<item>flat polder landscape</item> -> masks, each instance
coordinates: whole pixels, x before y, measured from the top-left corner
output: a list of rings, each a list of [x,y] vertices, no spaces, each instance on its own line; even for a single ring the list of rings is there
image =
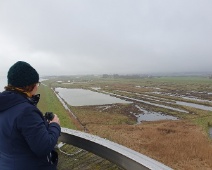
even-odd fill
[[[158,77],[105,75],[101,76],[88,75],[86,76],[59,76],[45,77],[39,90],[41,94],[41,100],[38,106],[43,112],[52,111],[60,117],[61,125],[68,128],[84,131],[118,143],[157,160],[174,169],[185,170],[199,170],[201,169],[208,170],[212,169],[212,146],[210,133],[212,124],[212,79],[208,76],[192,76]]]

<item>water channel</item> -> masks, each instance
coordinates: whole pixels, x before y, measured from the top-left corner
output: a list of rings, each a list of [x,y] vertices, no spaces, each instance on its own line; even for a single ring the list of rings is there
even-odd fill
[[[170,100],[169,98],[169,102],[167,101],[166,103],[174,103],[178,105],[185,106],[187,106],[199,109],[205,110],[212,111],[212,107],[211,106],[207,106],[199,104],[187,102],[180,101]],[[146,95],[143,96],[151,97],[150,99],[152,98],[156,100],[154,101],[159,101],[162,100],[158,98],[160,97],[155,97],[154,95],[154,97]],[[196,99],[196,101],[206,102],[210,102],[212,101],[204,100]],[[188,98],[182,97],[183,98],[192,100],[193,99],[186,97]],[[170,94],[169,96],[171,96]],[[193,100],[195,100],[194,98]]]
[[[199,109],[205,110],[212,111],[212,107],[198,104],[190,103],[186,102],[176,101],[176,104],[184,106],[187,106]]]
[[[183,106],[187,106],[199,109],[210,111],[212,111],[212,107],[211,106],[207,106],[199,104],[192,103],[188,102],[178,101],[167,99],[159,97],[148,95],[148,93],[144,94],[134,93],[134,94],[141,96],[145,96],[147,100],[148,99],[156,101],[167,100],[165,103],[172,103]],[[193,98],[178,96],[176,97],[180,97],[190,100],[194,100],[203,102],[207,102],[211,103],[211,101],[207,100],[202,100]],[[129,92],[125,91],[121,91],[119,90],[121,92],[133,94],[133,93]],[[174,96],[176,95],[172,95],[167,93],[162,95]],[[160,94],[162,94],[161,92]]]

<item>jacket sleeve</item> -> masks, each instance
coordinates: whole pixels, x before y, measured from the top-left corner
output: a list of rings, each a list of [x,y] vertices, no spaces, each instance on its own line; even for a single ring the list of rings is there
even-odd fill
[[[47,128],[44,121],[41,117],[39,110],[35,107],[32,107],[32,106],[25,109],[23,114],[22,115],[18,120],[17,118],[17,125],[22,134],[29,146],[32,151],[38,156],[42,156],[46,155],[51,151],[53,150],[56,144],[60,134],[61,130],[60,126],[56,123],[51,123],[48,128],[47,130]]]

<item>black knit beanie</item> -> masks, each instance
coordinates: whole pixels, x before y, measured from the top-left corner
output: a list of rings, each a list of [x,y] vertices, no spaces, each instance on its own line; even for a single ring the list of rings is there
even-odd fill
[[[35,69],[29,64],[23,61],[19,61],[10,67],[10,68],[8,72],[7,79],[8,77],[8,85],[11,85],[17,87],[23,87],[34,84],[39,82],[39,75]]]

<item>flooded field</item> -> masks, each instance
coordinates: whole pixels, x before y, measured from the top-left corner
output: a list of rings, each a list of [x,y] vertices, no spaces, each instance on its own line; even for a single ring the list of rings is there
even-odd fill
[[[90,91],[92,90],[76,89],[58,88],[55,89],[55,90],[69,105],[74,106],[80,106],[97,105],[101,105],[119,103],[132,103],[121,99],[104,94],[96,92]]]
[[[164,113],[156,112],[150,112],[136,105],[136,107],[142,112],[140,113],[133,113],[137,118],[137,123],[140,123],[144,121],[150,121],[165,120],[178,120],[178,118],[173,116],[162,114]]]

